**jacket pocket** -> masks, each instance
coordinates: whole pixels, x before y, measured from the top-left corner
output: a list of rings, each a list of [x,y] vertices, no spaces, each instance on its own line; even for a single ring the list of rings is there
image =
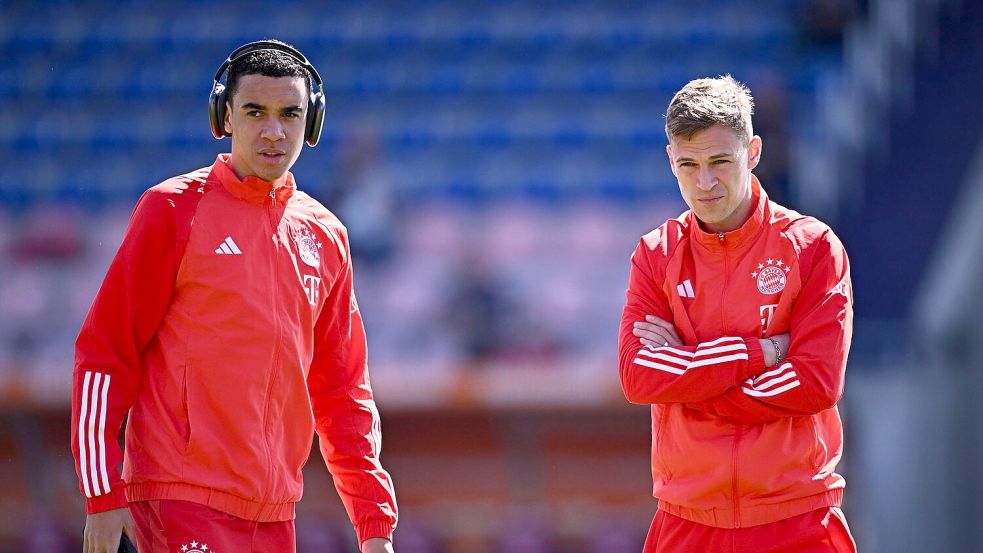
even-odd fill
[[[813,466],[816,471],[822,471],[829,459],[829,450],[825,439],[818,419],[818,415],[811,415],[810,419],[814,440],[814,445],[812,457]]]
[[[184,452],[186,456],[189,452],[193,434],[193,427],[189,397],[190,375],[192,372],[191,367],[186,364],[183,371],[181,405],[182,413],[185,421],[185,427],[182,437],[184,445]]]

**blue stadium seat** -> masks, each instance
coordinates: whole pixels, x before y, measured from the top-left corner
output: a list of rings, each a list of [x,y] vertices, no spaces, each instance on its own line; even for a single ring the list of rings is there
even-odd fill
[[[242,42],[281,35],[308,53],[323,75],[330,105],[320,148],[304,153],[311,166],[330,166],[355,121],[371,121],[379,127],[385,156],[413,197],[451,197],[481,201],[525,192],[535,197],[598,195],[629,200],[646,186],[672,186],[641,168],[664,143],[661,110],[672,92],[695,75],[730,72],[745,80],[765,74],[808,98],[823,62],[801,64],[779,45],[791,42],[795,32],[794,10],[779,0],[750,0],[741,4],[720,0],[691,0],[684,8],[668,1],[621,5],[594,0],[539,5],[518,0],[461,4],[439,0],[417,0],[405,5],[367,6],[331,1],[312,16],[311,7],[300,1],[283,2],[272,17],[255,19],[249,9],[230,10],[228,0],[180,1],[149,6],[130,0],[119,5],[87,0],[80,2],[14,3],[0,23],[0,48],[11,61],[0,68],[0,100],[22,108],[1,113],[0,157],[37,153],[51,146],[123,152],[165,173],[167,159],[196,159],[195,168],[211,160],[194,152],[228,149],[228,143],[211,140],[204,117],[211,75],[225,54]],[[79,112],[66,119],[47,117],[44,106],[56,102]],[[134,193],[133,183],[117,183],[96,195],[103,198]],[[598,168],[570,163],[570,156],[586,154]],[[511,159],[503,170],[476,176],[475,167],[493,167]],[[617,168],[597,151],[621,151]],[[68,197],[85,187],[67,185],[62,194]],[[712,23],[692,13],[714,13]],[[154,152],[155,159],[143,159],[140,152]],[[65,123],[70,129],[43,128]]]

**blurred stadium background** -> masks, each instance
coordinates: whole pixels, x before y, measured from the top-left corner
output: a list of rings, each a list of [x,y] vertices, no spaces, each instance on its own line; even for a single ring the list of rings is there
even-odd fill
[[[74,338],[141,191],[164,178],[210,164],[230,143],[212,140],[205,118],[212,74],[231,49],[246,41],[275,36],[299,46],[324,76],[329,105],[321,146],[305,150],[294,171],[302,188],[319,198],[349,225],[355,252],[358,294],[368,329],[373,382],[384,418],[384,461],[395,477],[402,515],[395,543],[399,552],[637,553],[657,504],[650,496],[648,410],[624,404],[617,378],[616,337],[630,253],[640,235],[684,209],[664,157],[663,112],[672,92],[694,77],[730,73],[750,85],[757,99],[756,131],[764,137],[764,163],[757,172],[773,198],[831,223],[853,258],[857,322],[844,402],[848,447],[841,467],[850,481],[845,508],[862,552],[983,551],[983,406],[983,330],[983,218],[983,3],[977,0],[695,0],[683,2],[520,1],[280,2],[209,0],[154,3],[93,0],[32,2],[0,0],[0,534],[0,552],[77,552],[84,515],[68,447],[70,371]],[[307,485],[297,520],[300,552],[354,551],[352,532],[317,454],[306,469]]]

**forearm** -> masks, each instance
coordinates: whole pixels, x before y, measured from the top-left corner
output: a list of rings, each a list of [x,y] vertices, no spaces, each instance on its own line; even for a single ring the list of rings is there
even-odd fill
[[[627,399],[634,403],[646,404],[699,402],[718,396],[737,386],[751,375],[759,373],[765,368],[764,353],[758,340],[753,338],[726,337],[692,346],[665,346],[661,347],[641,346],[630,343],[622,343],[620,367],[622,387]]]
[[[787,417],[812,415],[833,407],[842,397],[846,355],[849,345],[849,337],[837,324],[829,324],[829,332],[833,333],[840,328],[837,339],[830,343],[800,342],[805,349],[827,352],[823,354],[793,351],[787,358],[782,358],[779,365],[745,381],[741,385],[718,397],[692,403],[688,406],[719,416],[749,423],[763,423]]]
[[[392,479],[380,463],[381,437],[378,413],[371,398],[357,401],[351,399],[333,398],[334,407],[316,409],[316,417],[322,455],[344,505],[358,535],[360,541],[370,538],[390,538],[397,519],[397,507]],[[316,402],[323,405],[323,397]]]

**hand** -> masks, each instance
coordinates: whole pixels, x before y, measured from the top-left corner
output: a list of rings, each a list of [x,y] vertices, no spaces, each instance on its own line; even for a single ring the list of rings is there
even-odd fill
[[[135,524],[127,507],[103,512],[87,515],[83,536],[83,553],[117,553],[121,537],[121,532],[125,532],[133,542],[136,538]]]
[[[361,553],[394,553],[392,542],[383,538],[371,538],[364,541],[361,545]]]
[[[646,322],[638,322],[634,323],[633,334],[638,337],[640,341],[643,345],[655,347],[674,346],[682,345],[682,342],[672,324],[664,320],[653,315],[646,315]]]
[[[790,343],[790,333],[784,333],[777,335],[771,336],[770,339],[759,339],[764,357],[765,367],[774,367],[777,363],[777,355],[775,351],[774,345],[771,340],[775,340],[778,344],[781,351],[783,360],[787,357]]]

